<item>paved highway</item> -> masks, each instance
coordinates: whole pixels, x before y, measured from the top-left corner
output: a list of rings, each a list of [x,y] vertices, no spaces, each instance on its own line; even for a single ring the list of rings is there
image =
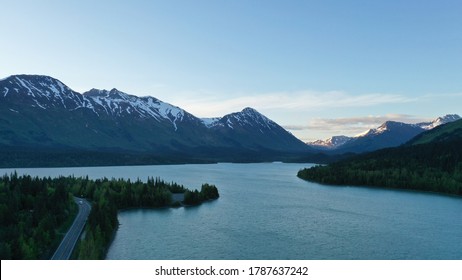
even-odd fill
[[[91,206],[89,202],[84,199],[80,198],[73,198],[79,207],[79,211],[72,225],[54,254],[51,259],[54,260],[67,260],[69,259],[76,244],[84,227],[89,214],[91,210]]]

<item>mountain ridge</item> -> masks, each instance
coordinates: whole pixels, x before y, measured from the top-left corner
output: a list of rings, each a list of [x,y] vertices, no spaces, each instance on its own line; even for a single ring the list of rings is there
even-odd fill
[[[425,132],[420,134],[409,141],[405,145],[415,145],[431,143],[448,141],[455,140],[462,140],[462,119],[459,119],[452,122],[445,123]]]
[[[303,169],[298,172],[298,177],[323,184],[338,185],[348,185],[405,189],[442,193],[462,196],[462,148],[462,119],[444,124],[421,134],[402,146],[383,149],[358,155],[327,165]]]
[[[82,94],[73,90],[60,81],[49,76],[31,75],[14,75],[0,81],[0,146],[13,148],[18,147],[32,147],[45,150],[58,148],[74,150],[148,153],[153,157],[177,157],[186,159],[227,160],[263,160],[276,160],[287,154],[304,153],[311,151],[304,143],[276,123],[252,108],[245,108],[241,111],[228,114],[215,120],[208,125],[201,119],[196,117],[183,109],[150,96],[140,97],[126,93],[115,88],[108,90],[92,89]]]
[[[400,146],[421,133],[427,131],[444,124],[458,120],[462,117],[456,114],[449,114],[442,117],[438,117],[432,121],[413,124],[409,124],[395,121],[387,121],[376,128],[370,129],[365,132],[352,137],[344,136],[334,136],[325,140],[319,140],[312,142],[308,142],[307,145],[316,149],[338,154],[351,152],[358,153],[368,152],[384,148]],[[331,142],[335,139],[342,139],[336,143]]]

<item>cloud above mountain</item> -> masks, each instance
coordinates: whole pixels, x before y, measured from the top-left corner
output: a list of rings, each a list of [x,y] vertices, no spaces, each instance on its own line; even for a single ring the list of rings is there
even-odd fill
[[[284,125],[284,129],[299,131],[303,130],[327,132],[335,134],[343,134],[349,136],[353,136],[372,128],[375,128],[387,121],[394,121],[408,123],[416,123],[428,121],[431,119],[421,118],[416,116],[404,114],[388,114],[384,115],[375,115],[340,118],[315,118],[310,120],[307,124],[301,125]]]
[[[413,101],[413,99],[397,94],[376,93],[362,94],[356,95],[341,91],[330,91],[322,92],[318,91],[304,90],[306,91],[276,92],[249,94],[244,95],[240,93],[229,95],[206,94],[208,93],[197,94],[187,93],[186,96],[190,96],[194,95],[197,98],[185,98],[183,94],[177,95],[177,99],[170,101],[183,107],[189,111],[200,116],[220,116],[229,111],[235,111],[247,106],[254,107],[263,110],[280,110],[305,111],[318,111],[335,108],[360,107],[366,107],[387,104],[407,103]],[[220,98],[215,97],[220,95]]]

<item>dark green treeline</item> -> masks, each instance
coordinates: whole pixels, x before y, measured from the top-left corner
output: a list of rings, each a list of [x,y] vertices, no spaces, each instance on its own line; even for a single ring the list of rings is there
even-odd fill
[[[92,209],[84,232],[84,236],[73,256],[79,259],[100,259],[104,258],[118,225],[117,214],[118,209],[133,208],[148,208],[172,206],[178,206],[182,204],[178,202],[172,205],[172,193],[184,193],[185,200],[182,202],[187,205],[197,205],[206,200],[219,198],[218,189],[212,185],[204,184],[200,191],[191,191],[175,183],[167,183],[157,178],[149,178],[147,182],[118,179],[106,179],[91,180],[87,178],[63,177],[53,179],[49,178],[36,178],[14,175],[8,176],[3,176],[0,182],[0,221],[1,225],[0,246],[0,258],[5,259],[30,259],[49,258],[59,243],[62,236],[58,234],[60,228],[75,215],[75,205],[71,196],[84,197],[92,202]],[[193,193],[194,199],[190,198]]]
[[[65,224],[72,220],[76,212],[77,208],[67,187],[68,179],[64,178],[55,179],[47,178],[40,179],[29,176],[19,176],[15,173],[10,176],[3,176],[0,181],[0,259],[48,259],[53,253],[54,248],[59,244],[64,234],[66,229],[61,229]]]
[[[342,185],[372,186],[435,192],[457,195],[462,195],[462,140],[440,142],[386,149],[358,156],[325,166],[319,166],[299,171],[298,176],[303,179],[325,184]]]

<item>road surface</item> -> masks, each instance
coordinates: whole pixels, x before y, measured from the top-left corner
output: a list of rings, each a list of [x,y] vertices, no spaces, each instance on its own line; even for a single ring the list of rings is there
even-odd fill
[[[69,230],[66,234],[61,243],[55,252],[51,259],[54,260],[67,260],[69,259],[76,244],[84,227],[89,214],[91,209],[90,203],[84,199],[80,198],[73,198],[79,207],[79,211],[72,225]]]

